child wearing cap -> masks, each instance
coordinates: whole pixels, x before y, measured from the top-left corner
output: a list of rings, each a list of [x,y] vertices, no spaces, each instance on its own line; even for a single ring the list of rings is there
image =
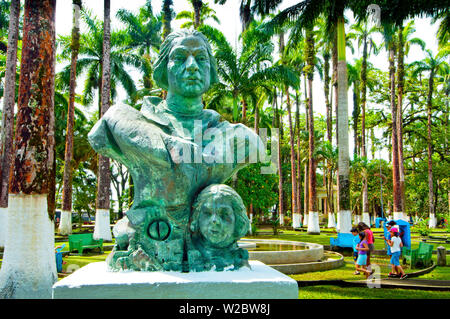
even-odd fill
[[[355,270],[354,274],[357,275],[361,274],[360,273],[357,269],[358,250],[356,248],[357,246],[360,242],[361,241],[358,233],[358,229],[354,227],[351,230],[352,235],[354,236],[353,241],[353,256],[355,264]]]
[[[373,274],[374,271],[370,271],[366,269],[367,263],[367,257],[369,250],[368,241],[367,243],[366,237],[366,233],[363,231],[359,233],[360,242],[357,246],[356,248],[358,251],[358,257],[356,263],[356,270],[364,273],[366,277],[366,278]]]
[[[389,231],[391,236],[391,239],[386,239],[385,237],[385,240],[390,247],[391,249],[391,258],[390,263],[392,266],[392,270],[390,274],[388,276],[392,276],[391,274],[400,274],[400,279],[404,279],[408,277],[407,276],[404,271],[400,263],[401,248],[403,245],[401,240],[399,236],[398,230],[396,228],[392,227]]]

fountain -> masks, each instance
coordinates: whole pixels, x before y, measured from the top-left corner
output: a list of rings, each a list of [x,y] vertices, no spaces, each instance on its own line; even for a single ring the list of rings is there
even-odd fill
[[[258,260],[285,274],[296,274],[308,272],[328,270],[341,267],[344,263],[344,259],[342,255],[336,252],[324,251],[323,245],[311,243],[281,240],[259,239],[241,239],[238,243],[240,248],[244,248],[248,250],[249,256],[249,260]]]

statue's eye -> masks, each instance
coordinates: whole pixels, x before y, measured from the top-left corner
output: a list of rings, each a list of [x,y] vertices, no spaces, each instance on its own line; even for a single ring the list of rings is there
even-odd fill
[[[207,61],[207,57],[204,55],[200,55],[196,57],[196,60],[200,62],[204,62]]]

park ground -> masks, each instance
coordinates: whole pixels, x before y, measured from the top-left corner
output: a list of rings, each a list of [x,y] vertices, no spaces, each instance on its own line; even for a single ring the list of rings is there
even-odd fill
[[[317,284],[310,286],[299,287],[299,299],[450,299],[450,291],[439,291],[419,289],[371,288],[366,286],[356,287],[345,287],[327,284],[322,285]],[[277,235],[273,235],[270,228],[260,228],[255,236],[245,237],[255,239],[272,239],[316,243],[328,246],[331,238],[337,236],[332,229],[323,229],[320,235],[310,235],[304,231],[281,229]],[[324,282],[333,280],[350,282],[364,279],[362,275],[354,275],[354,266],[353,259],[347,252],[343,252],[345,264],[335,270],[320,271],[294,275],[289,276],[297,281],[324,281]],[[104,243],[104,254],[95,250],[87,251],[82,257],[75,253],[64,255],[63,273],[59,275],[59,280],[72,271],[89,263],[94,262],[104,261],[110,252],[113,243]],[[435,280],[450,280],[450,255],[447,255],[447,265],[443,267],[437,266],[431,272],[418,276],[413,279],[427,280],[431,283]],[[378,264],[381,270],[381,279],[385,279],[389,270],[389,260],[384,256],[374,256],[373,263]],[[384,243],[381,237],[382,229],[373,228],[375,239],[375,250],[384,250]],[[66,244],[62,252],[68,252],[68,246],[67,237],[55,236],[55,247]],[[412,231],[412,248],[417,248],[423,237]],[[449,233],[444,229],[435,229],[431,235],[449,237]],[[434,250],[438,246],[444,246],[449,252],[450,244],[434,244]],[[406,273],[417,271],[406,268]],[[433,254],[433,262],[436,263],[436,254]]]

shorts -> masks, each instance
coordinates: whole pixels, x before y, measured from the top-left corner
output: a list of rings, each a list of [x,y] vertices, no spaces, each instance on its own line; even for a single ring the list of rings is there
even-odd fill
[[[373,252],[374,250],[374,244],[368,244],[369,252]]]
[[[353,258],[356,263],[358,256],[358,252],[353,252]]]
[[[367,264],[367,255],[365,254],[359,254],[356,262],[357,265],[364,266]]]
[[[400,258],[401,252],[400,251],[392,253],[390,261],[391,264],[395,266],[400,266]]]

